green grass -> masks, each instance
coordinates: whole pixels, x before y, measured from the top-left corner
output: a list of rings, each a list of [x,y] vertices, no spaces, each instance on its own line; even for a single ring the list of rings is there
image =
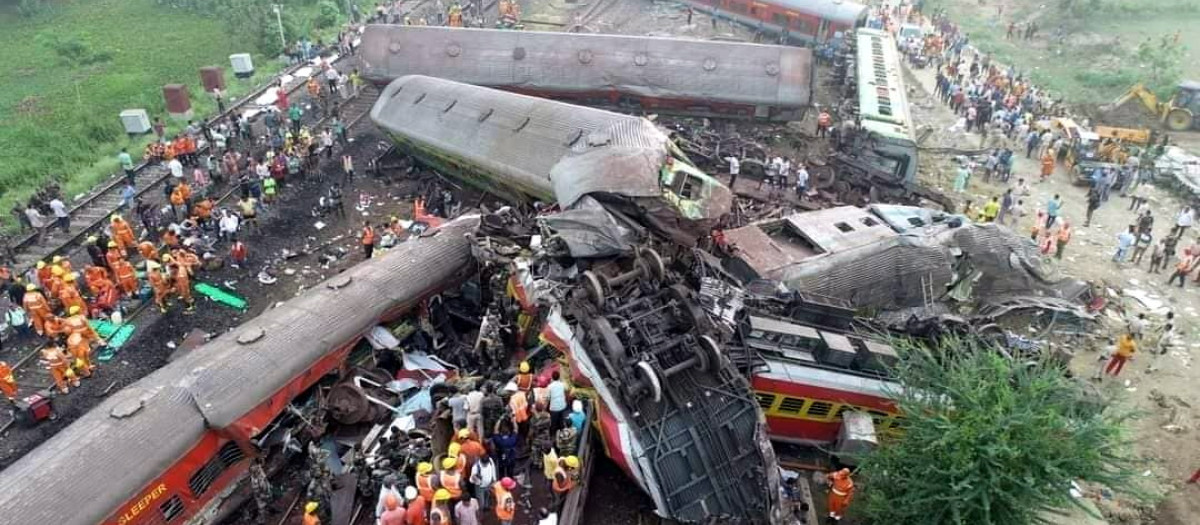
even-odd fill
[[[1027,73],[1037,84],[1066,99],[1068,103],[1106,103],[1120,95],[1132,84],[1145,79],[1146,71],[1134,56],[1137,44],[1148,37],[1155,38],[1181,30],[1182,41],[1188,49],[1182,63],[1184,79],[1200,79],[1200,32],[1188,30],[1200,22],[1200,3],[1193,0],[1158,1],[1148,0],[1101,0],[1098,8],[1082,16],[1071,16],[1057,9],[1058,1],[1024,0],[1008,5],[1002,17],[997,16],[995,6],[982,6],[973,0],[935,0],[935,4],[945,7],[953,20],[963,28],[971,38],[972,44]],[[1009,20],[1023,20],[1036,19],[1041,28],[1032,45],[1028,41],[1003,39]],[[1063,50],[1048,44],[1051,34],[1062,23],[1070,36]],[[1113,37],[1119,37],[1119,45],[1114,45]]]
[[[171,131],[181,129],[185,123],[165,119],[161,85],[180,82],[188,86],[195,116],[215,114],[215,102],[201,89],[198,68],[213,65],[225,67],[228,101],[255,89],[284,66],[281,62],[255,53],[251,38],[231,36],[221,20],[159,5],[155,0],[76,0],[54,2],[50,11],[33,18],[20,17],[12,2],[0,3],[0,62],[7,66],[0,90],[0,207],[6,227],[12,227],[11,206],[24,201],[50,178],[57,180],[68,197],[83,193],[119,170],[115,155],[125,146],[135,158],[139,157],[148,137],[127,138],[118,116],[121,109],[144,108],[151,116],[162,115]],[[229,54],[251,52],[257,73],[253,79],[241,80],[234,78],[228,62]],[[70,56],[110,57],[89,65],[74,65],[55,50],[52,41],[66,42],[82,52]],[[314,17],[319,8],[315,5],[296,7],[295,16]]]

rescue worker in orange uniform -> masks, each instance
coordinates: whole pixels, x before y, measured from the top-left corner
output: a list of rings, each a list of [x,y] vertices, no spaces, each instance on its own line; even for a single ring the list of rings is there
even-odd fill
[[[108,278],[108,271],[103,267],[91,265],[85,267],[84,275],[88,289],[92,295],[99,295],[103,289],[99,285],[106,281],[110,282]]]
[[[57,298],[58,292],[62,285],[62,278],[65,274],[64,270],[58,266],[51,266],[51,275],[49,279],[43,283],[45,289],[47,293],[47,298]]]
[[[844,514],[852,499],[854,491],[854,484],[851,478],[850,470],[844,468],[836,472],[827,475],[830,485],[830,491],[828,497],[828,516],[835,522],[840,521]]]
[[[173,251],[172,255],[176,263],[184,265],[187,269],[190,276],[195,274],[202,264],[198,256],[190,250],[181,248]]]
[[[534,381],[530,365],[527,361],[522,361],[519,365],[517,374],[514,380],[518,389],[519,390],[527,392],[531,390],[534,385]]]
[[[16,401],[18,390],[14,375],[13,370],[6,362],[0,360],[0,391],[5,397],[10,402]]]
[[[99,334],[93,329],[84,314],[82,309],[78,307],[70,307],[68,311],[69,316],[63,320],[63,329],[65,335],[78,334],[82,335],[88,342],[96,342],[100,344],[105,344],[104,340],[100,338]]]
[[[108,244],[108,250],[105,257],[110,269],[115,268],[116,262],[119,261],[124,260],[126,256],[125,252],[121,250],[117,242],[111,240]]]
[[[60,347],[53,345],[48,345],[41,350],[41,362],[50,372],[54,380],[56,386],[63,395],[69,393],[69,389],[68,382],[72,386],[79,387],[79,382],[71,368],[71,359]]]
[[[429,525],[451,525],[452,521],[452,514],[450,508],[451,493],[445,488],[438,489],[435,493],[433,506],[430,511],[429,520]]]
[[[406,525],[406,509],[400,505],[396,495],[389,492],[384,499],[384,504],[385,510],[380,516],[378,521],[380,525]]]
[[[128,260],[119,260],[114,264],[113,269],[122,292],[130,296],[134,296],[137,292],[139,287],[134,267]]]
[[[432,499],[437,487],[437,481],[433,472],[433,467],[431,463],[427,462],[422,462],[417,465],[417,474],[415,478],[415,483],[418,493],[427,501],[432,501]]]
[[[495,513],[500,525],[511,525],[515,516],[516,504],[512,492],[517,486],[516,482],[510,477],[505,477],[495,483],[491,486],[494,496],[495,506]]]
[[[554,495],[553,499],[555,508],[559,507],[565,499],[566,495],[576,486],[576,477],[580,464],[579,459],[575,456],[568,456],[559,459],[558,464],[554,471],[554,476],[552,480],[552,488]]]
[[[70,261],[66,259],[62,256],[54,256],[52,260],[52,265],[61,267],[64,271],[64,273],[69,273],[73,271]]]
[[[36,276],[39,284],[44,287],[51,277],[51,268],[43,261],[38,261],[36,265]]]
[[[146,272],[147,278],[154,292],[154,299],[156,304],[163,314],[167,311],[167,303],[171,290],[171,285],[161,271],[161,266],[157,263],[153,261],[147,261],[146,266]]]
[[[194,300],[192,296],[190,280],[190,274],[187,264],[176,263],[171,271],[171,276],[174,287],[174,291],[186,305],[185,311],[190,312],[195,310]]]
[[[119,215],[113,215],[111,219],[111,227],[113,239],[124,252],[133,249],[136,245],[136,239],[132,227]]]
[[[447,491],[451,499],[457,500],[461,498],[462,494],[462,489],[461,484],[462,480],[462,476],[458,469],[458,461],[456,457],[445,457],[441,464],[442,470],[439,476],[439,481],[441,488],[437,492]],[[435,501],[437,501],[436,493],[435,494]]]
[[[35,329],[39,335],[45,335],[45,321],[52,316],[48,302],[43,295],[34,284],[31,283],[26,285],[26,292],[23,299],[22,305],[28,314]]]
[[[143,259],[149,261],[151,260],[158,261],[158,251],[154,244],[148,241],[143,241],[138,244],[137,248],[139,253]]]
[[[90,377],[95,368],[91,362],[92,346],[80,333],[74,333],[67,337],[67,347],[70,354],[74,359],[73,367],[78,375],[85,378]]]
[[[81,310],[86,310],[86,303],[76,287],[76,279],[74,271],[65,275],[63,279],[63,283],[60,287],[58,296],[63,308],[69,310],[72,306],[77,307]]]
[[[311,501],[306,503],[302,520],[302,525],[320,525],[321,522],[316,513],[319,506],[317,502]]]
[[[406,514],[406,518],[408,525],[426,525],[427,521],[426,511],[427,505],[427,499],[419,494],[417,488],[410,486],[405,488],[405,497],[408,502]]]
[[[92,300],[93,312],[101,311],[99,312],[111,311],[115,309],[120,298],[120,294],[115,284],[106,278],[104,278],[97,283],[98,294],[97,292]]]

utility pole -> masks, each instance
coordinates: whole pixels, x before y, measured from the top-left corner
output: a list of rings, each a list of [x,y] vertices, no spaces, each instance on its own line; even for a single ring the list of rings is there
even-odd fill
[[[282,23],[281,16],[281,6],[278,4],[272,4],[272,7],[277,19],[277,24],[282,48],[286,50],[287,46]]]

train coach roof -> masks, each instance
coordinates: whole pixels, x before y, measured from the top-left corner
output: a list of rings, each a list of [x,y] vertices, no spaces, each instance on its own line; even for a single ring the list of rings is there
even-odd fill
[[[516,89],[570,92],[616,91],[639,96],[796,107],[811,103],[814,60],[812,51],[807,48],[684,39],[615,35],[452,28],[429,26],[370,25],[364,33],[362,50],[363,73],[369,78],[385,82],[405,75],[426,75],[470,84]]]
[[[568,207],[584,195],[595,192],[620,194],[626,197],[655,197],[661,195],[658,172],[668,154],[668,136],[646,119],[434,78],[414,75],[400,78],[384,89],[371,112],[372,121],[392,133],[501,175],[507,180],[525,180],[534,176],[544,198],[556,198],[560,205]]]
[[[463,236],[477,225],[476,217],[463,217],[442,226],[435,236],[407,241],[367,262],[322,282],[308,292],[258,316],[233,331],[198,348],[113,395],[0,473],[0,513],[3,523],[75,525],[100,523],[141,491],[199,442],[207,428],[227,428],[324,356],[369,329],[385,311],[398,309],[438,290],[472,263],[469,240]],[[248,345],[236,340],[259,327],[264,336]],[[159,513],[157,503],[145,511]]]
[[[803,12],[816,14],[831,21],[853,26],[868,9],[865,5],[853,2],[838,0],[774,0],[775,3],[781,6]]]

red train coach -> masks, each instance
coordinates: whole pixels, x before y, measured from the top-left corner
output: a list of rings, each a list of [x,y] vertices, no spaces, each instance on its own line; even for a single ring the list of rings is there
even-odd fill
[[[846,32],[865,24],[869,11],[865,5],[843,0],[683,0],[695,8],[721,18],[733,20],[764,32],[783,36],[787,42],[811,43],[827,43],[838,32]]]
[[[247,471],[252,457],[258,454],[251,440],[284,411],[291,401],[331,372],[336,372],[359,339],[377,323],[393,320],[417,303],[468,277],[473,261],[466,233],[474,229],[475,219],[460,219],[443,226],[435,235],[409,242],[349,270],[195,350],[113,395],[0,474],[0,513],[4,523],[72,525],[166,525],[208,520],[218,513],[220,503]]]
[[[813,53],[810,49],[757,44],[635,36],[392,25],[368,25],[363,34],[360,55],[361,73],[369,80],[382,85],[407,75],[421,75],[610,109],[716,117],[787,121],[800,119],[812,100],[815,79]]]

